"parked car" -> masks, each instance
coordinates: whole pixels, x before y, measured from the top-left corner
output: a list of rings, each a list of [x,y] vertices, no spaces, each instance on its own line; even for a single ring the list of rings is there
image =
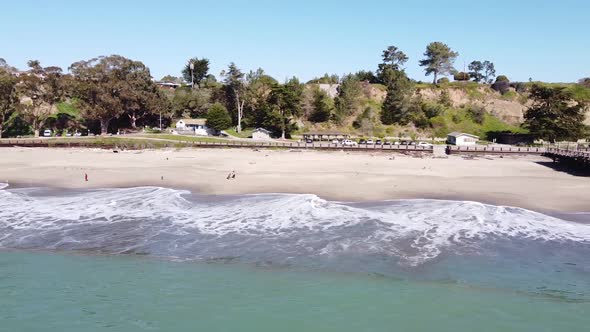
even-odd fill
[[[43,136],[46,137],[51,137],[52,135],[52,131],[48,129],[46,129],[45,131],[44,129]]]
[[[411,141],[407,144],[410,145],[416,146],[415,145],[417,144],[415,143],[417,142]]]
[[[392,142],[387,140],[382,144],[387,145],[392,145]]]
[[[383,145],[383,144],[382,140],[379,139],[375,141],[375,144],[378,145]]]
[[[72,137],[72,134],[70,132],[66,132],[65,136],[68,137]]]
[[[345,139],[347,140],[343,140],[342,143],[345,146],[357,146],[357,143],[349,139]]]
[[[82,133],[77,131],[74,135],[74,136],[78,137],[82,136]]]
[[[400,145],[400,142],[398,141],[396,141],[392,144],[396,145]]]
[[[366,142],[367,145],[373,145],[374,143],[375,142],[371,139],[368,139]]]
[[[409,145],[409,142],[404,140],[402,140],[400,144],[403,145]]]
[[[332,139],[332,144],[340,144],[340,143],[338,139],[334,139],[333,141]]]
[[[433,147],[433,144],[432,144],[425,142],[419,142],[417,145],[422,147],[429,148]]]
[[[315,142],[311,139],[307,139],[306,142],[306,144],[312,144]]]
[[[364,139],[360,139],[358,143],[359,144],[367,144],[367,141]]]

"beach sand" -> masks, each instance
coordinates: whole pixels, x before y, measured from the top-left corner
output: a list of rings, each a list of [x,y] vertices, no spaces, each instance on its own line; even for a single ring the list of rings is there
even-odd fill
[[[234,149],[199,149],[124,151],[117,153],[109,150],[81,149],[15,148],[0,148],[0,181],[19,186],[44,186],[60,188],[83,188],[157,186],[187,189],[204,194],[225,195],[256,193],[298,193],[315,194],[326,199],[344,201],[373,201],[393,199],[414,199],[418,198],[464,200],[520,207],[545,212],[590,212],[590,178],[576,176],[547,167],[548,159],[534,156],[480,157],[470,160],[456,155],[442,160],[425,154],[422,158],[389,153],[303,151]],[[235,179],[226,180],[231,171],[236,173]]]

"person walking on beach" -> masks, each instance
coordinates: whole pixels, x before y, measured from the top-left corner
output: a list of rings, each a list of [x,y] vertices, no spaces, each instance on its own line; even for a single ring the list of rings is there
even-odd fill
[[[85,181],[88,182],[88,175],[89,174],[85,173]]]

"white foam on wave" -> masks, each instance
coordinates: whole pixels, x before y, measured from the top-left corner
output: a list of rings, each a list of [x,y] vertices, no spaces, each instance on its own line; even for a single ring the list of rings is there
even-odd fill
[[[9,185],[8,183],[7,183],[0,183],[0,190],[4,189],[10,186]]]
[[[142,187],[125,189],[108,189],[61,195],[31,195],[30,191],[0,190],[0,229],[28,229],[51,230],[87,224],[105,224],[134,219],[144,220],[148,223],[167,221],[177,226],[178,231],[195,231],[221,237],[232,234],[241,236],[274,239],[288,238],[299,233],[304,234],[299,241],[302,248],[309,244],[307,238],[311,234],[325,234],[330,239],[316,254],[328,255],[349,250],[358,250],[399,256],[414,264],[437,257],[444,248],[492,236],[513,237],[552,241],[571,241],[590,243],[590,225],[570,222],[519,208],[501,207],[472,202],[425,200],[402,200],[367,208],[326,201],[314,195],[278,194],[249,195],[233,199],[214,201],[188,200],[186,191],[155,187]],[[369,234],[348,236],[344,227],[352,227],[365,224],[374,226]],[[399,247],[390,244],[406,239],[412,251],[400,252]]]

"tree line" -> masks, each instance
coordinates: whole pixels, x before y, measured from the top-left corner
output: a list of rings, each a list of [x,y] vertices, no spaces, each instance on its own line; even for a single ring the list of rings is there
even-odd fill
[[[218,77],[210,73],[209,59],[196,57],[189,59],[180,69],[181,77],[166,75],[161,81],[177,83],[178,89],[164,90],[153,80],[149,69],[141,62],[116,55],[99,57],[70,64],[66,72],[55,66],[44,67],[37,60],[29,61],[27,71],[19,71],[0,58],[0,133],[3,137],[32,133],[37,137],[43,128],[71,130],[85,129],[103,134],[123,128],[136,129],[143,126],[170,126],[172,119],[205,117],[209,126],[222,131],[233,126],[238,133],[244,128],[264,127],[278,137],[288,138],[301,120],[342,126],[352,115],[357,115],[351,126],[361,130],[377,120],[384,125],[410,125],[422,129],[429,129],[430,120],[441,113],[442,109],[424,101],[416,87],[418,83],[407,76],[404,66],[409,57],[396,46],[389,46],[383,51],[381,63],[377,64],[375,71],[365,70],[341,76],[327,74],[304,84],[295,77],[280,82],[265,73],[263,69],[245,72],[232,62]],[[572,103],[572,96],[562,89],[548,87],[534,86],[528,91],[533,102],[525,117],[525,126],[541,138],[554,139],[574,138],[583,135],[584,103]],[[433,77],[433,84],[446,84],[449,75],[459,82],[471,81],[487,85],[503,94],[512,88],[519,89],[521,85],[513,85],[505,75],[496,76],[495,65],[490,61],[475,60],[468,65],[469,72],[458,72],[453,65],[459,54],[443,42],[433,42],[427,46],[420,63],[426,75]],[[383,104],[366,106],[371,96],[371,85],[380,84],[386,92]],[[318,84],[337,84],[335,95],[331,95]]]

